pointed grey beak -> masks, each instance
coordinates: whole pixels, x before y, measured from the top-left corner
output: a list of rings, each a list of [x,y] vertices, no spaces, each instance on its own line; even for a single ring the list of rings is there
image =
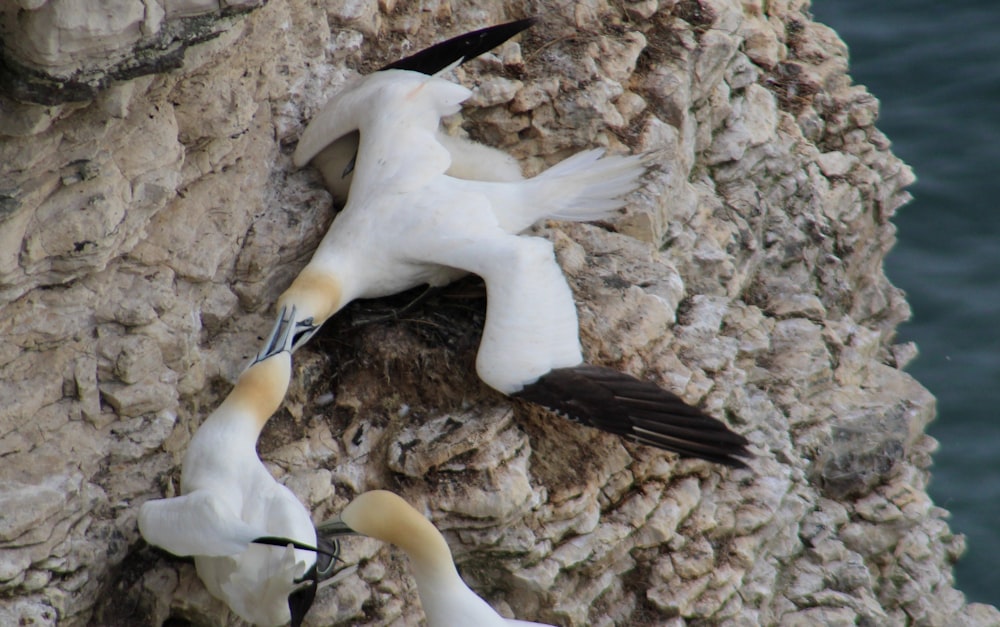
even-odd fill
[[[293,341],[290,350],[293,352],[299,349],[311,339],[322,326],[314,324],[312,317],[296,322],[294,326]]]
[[[338,559],[339,553],[339,544],[335,542],[331,544],[314,547],[288,538],[272,536],[262,536],[251,540],[251,543],[279,547],[286,547],[290,545],[295,549],[317,553],[319,555],[323,555],[333,560]]]
[[[262,348],[250,366],[254,365],[280,353],[285,351],[292,352],[292,343],[296,336],[293,332],[296,308],[292,306],[290,310],[286,306],[281,309],[270,334],[266,340]]]
[[[317,534],[325,537],[334,537],[346,535],[364,535],[355,531],[337,517],[320,523],[316,528]]]

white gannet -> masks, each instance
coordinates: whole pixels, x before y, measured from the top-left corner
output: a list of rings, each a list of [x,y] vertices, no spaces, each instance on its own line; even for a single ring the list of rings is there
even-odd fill
[[[294,158],[295,165],[299,167],[310,161],[321,173],[328,189],[340,207],[345,202],[349,192],[359,141],[357,130],[341,136],[331,135],[324,122],[326,118],[322,111],[315,116],[301,137]],[[412,71],[431,75],[476,57],[498,46],[535,23],[535,18],[528,18],[477,30],[457,36],[382,67],[379,71],[395,69]],[[523,178],[518,162],[505,152],[460,137],[452,136],[439,127],[437,139],[452,154],[452,163],[447,173],[458,178],[500,181],[518,180]],[[347,84],[341,92],[349,91],[366,77],[358,77]]]
[[[180,497],[146,501],[139,510],[139,530],[148,542],[178,556],[193,556],[198,574],[211,594],[222,600],[241,618],[257,625],[300,625],[314,598],[319,580],[329,576],[338,547],[323,542],[317,550],[317,536],[309,512],[290,490],[276,481],[261,462],[255,449],[259,433],[285,397],[291,373],[290,352],[295,311],[282,311],[263,350],[242,374],[226,399],[210,414],[192,438],[183,460]]]
[[[655,385],[611,369],[584,363],[578,336],[578,318],[572,294],[548,240],[517,234],[543,218],[585,221],[606,216],[623,204],[622,197],[636,188],[645,167],[641,157],[602,156],[602,150],[582,151],[530,179],[506,182],[467,180],[447,176],[452,154],[438,141],[437,130],[441,117],[455,113],[471,91],[444,79],[409,71],[385,70],[366,76],[352,88],[334,97],[312,123],[322,126],[329,138],[359,130],[360,142],[348,202],[336,218],[308,264],[279,299],[279,306],[298,310],[295,347],[302,346],[323,322],[353,299],[383,297],[423,284],[441,286],[468,272],[479,275],[487,285],[487,316],[476,362],[479,378],[498,391],[537,402],[575,421],[684,455],[743,468],[747,440],[716,420]]]
[[[458,573],[449,547],[443,536],[431,522],[399,496],[389,491],[377,490],[363,493],[345,507],[339,519],[325,522],[318,527],[320,535],[365,535],[396,546],[404,552],[409,559],[414,580],[429,627],[478,627],[545,626],[545,624],[504,618],[467,586]]]

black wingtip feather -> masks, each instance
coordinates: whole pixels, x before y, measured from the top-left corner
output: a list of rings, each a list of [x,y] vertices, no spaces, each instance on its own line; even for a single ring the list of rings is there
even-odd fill
[[[439,43],[414,54],[384,66],[381,70],[397,69],[414,71],[430,75],[437,73],[460,59],[463,63],[496,47],[536,23],[536,18],[526,18],[469,32]]]
[[[298,588],[288,596],[288,601],[289,611],[291,616],[290,627],[300,627],[302,624],[306,615],[314,602],[318,587],[318,582],[314,580],[309,580],[308,583]]]
[[[287,600],[291,619],[290,623],[291,627],[300,627],[306,615],[314,602],[320,582],[332,576],[334,563],[339,559],[340,543],[322,538],[318,539],[317,548],[287,538],[268,536],[263,536],[252,541],[253,543],[281,547],[291,545],[297,549],[315,552],[317,559],[302,577],[294,581],[298,586],[292,591]]]
[[[742,458],[750,458],[747,439],[731,430],[727,425],[683,401],[680,397],[653,384],[605,367],[584,364],[579,366],[553,370],[535,382],[526,386],[514,396],[542,405],[574,421],[688,457],[698,458],[736,468],[747,468]]]

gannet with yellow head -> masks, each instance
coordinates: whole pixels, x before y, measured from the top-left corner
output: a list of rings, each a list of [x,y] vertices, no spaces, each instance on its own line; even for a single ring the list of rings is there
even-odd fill
[[[319,581],[330,575],[338,547],[323,541],[319,546],[310,513],[288,488],[276,482],[255,453],[258,436],[269,418],[280,407],[291,377],[291,348],[295,310],[282,310],[262,351],[242,374],[225,400],[211,413],[192,438],[183,459],[180,497],[147,501],[140,509],[138,520],[140,532],[149,543],[180,556],[193,556],[199,577],[212,595],[224,601],[238,616],[256,625],[300,625],[314,598]]]
[[[462,580],[455,565],[450,548],[441,533],[429,520],[398,495],[383,489],[362,493],[345,507],[339,519],[322,523],[318,530],[320,534],[332,536],[354,534],[368,536],[393,545],[401,549],[408,556],[413,577],[429,627],[453,627],[460,626],[479,627],[546,626],[545,624],[505,618],[500,615]]]
[[[420,285],[442,286],[469,272],[481,276],[487,285],[487,316],[476,362],[478,376],[495,390],[541,404],[574,421],[684,455],[738,467],[745,466],[747,440],[721,422],[655,385],[605,367],[584,364],[578,336],[578,320],[573,296],[548,240],[519,234],[541,219],[588,221],[605,217],[624,204],[623,197],[637,188],[646,165],[639,156],[603,156],[601,149],[578,153],[530,179],[510,181],[469,180],[447,175],[454,155],[441,143],[438,130],[442,117],[456,113],[472,92],[443,78],[390,68],[367,76],[333,98],[310,123],[295,153],[295,163],[306,163],[318,146],[358,131],[359,143],[348,199],[309,262],[279,299],[279,307],[297,309],[294,350],[307,341],[324,321],[354,299],[388,296]],[[322,129],[320,142],[313,128]]]

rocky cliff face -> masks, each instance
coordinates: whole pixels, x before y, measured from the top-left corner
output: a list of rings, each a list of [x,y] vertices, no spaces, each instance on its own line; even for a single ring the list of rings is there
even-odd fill
[[[597,145],[655,155],[655,165],[621,217],[596,225],[544,225],[576,294],[587,358],[657,381],[724,418],[753,442],[752,473],[686,461],[557,420],[492,393],[471,373],[484,307],[480,283],[466,279],[417,309],[393,315],[408,297],[352,305],[296,358],[296,375],[286,404],[264,431],[259,452],[269,467],[321,519],[332,516],[358,491],[386,486],[420,505],[445,532],[469,583],[505,613],[566,625],[788,624],[974,625],[1000,622],[995,608],[965,604],[949,569],[964,547],[925,492],[935,442],[924,433],[935,399],[902,370],[916,348],[893,342],[896,325],[910,314],[902,294],[883,276],[882,260],[894,241],[891,219],[913,177],[875,126],[878,101],[848,78],[846,49],[831,30],[810,20],[807,1],[670,0],[497,3],[291,0],[266,4],[108,0],[80,13],[69,0],[17,0],[0,13],[4,50],[0,123],[0,542],[0,624],[237,624],[223,605],[206,594],[190,564],[150,549],[139,537],[134,519],[143,500],[176,493],[181,454],[200,421],[219,402],[270,326],[270,305],[308,258],[335,213],[315,171],[293,169],[289,154],[307,118],[349,77],[468,29],[534,13],[543,21],[519,41],[456,72],[477,93],[454,128],[518,156],[530,174],[576,150]],[[344,548],[358,575],[321,591],[308,624],[419,624],[416,594],[399,554],[372,541],[356,539]]]

